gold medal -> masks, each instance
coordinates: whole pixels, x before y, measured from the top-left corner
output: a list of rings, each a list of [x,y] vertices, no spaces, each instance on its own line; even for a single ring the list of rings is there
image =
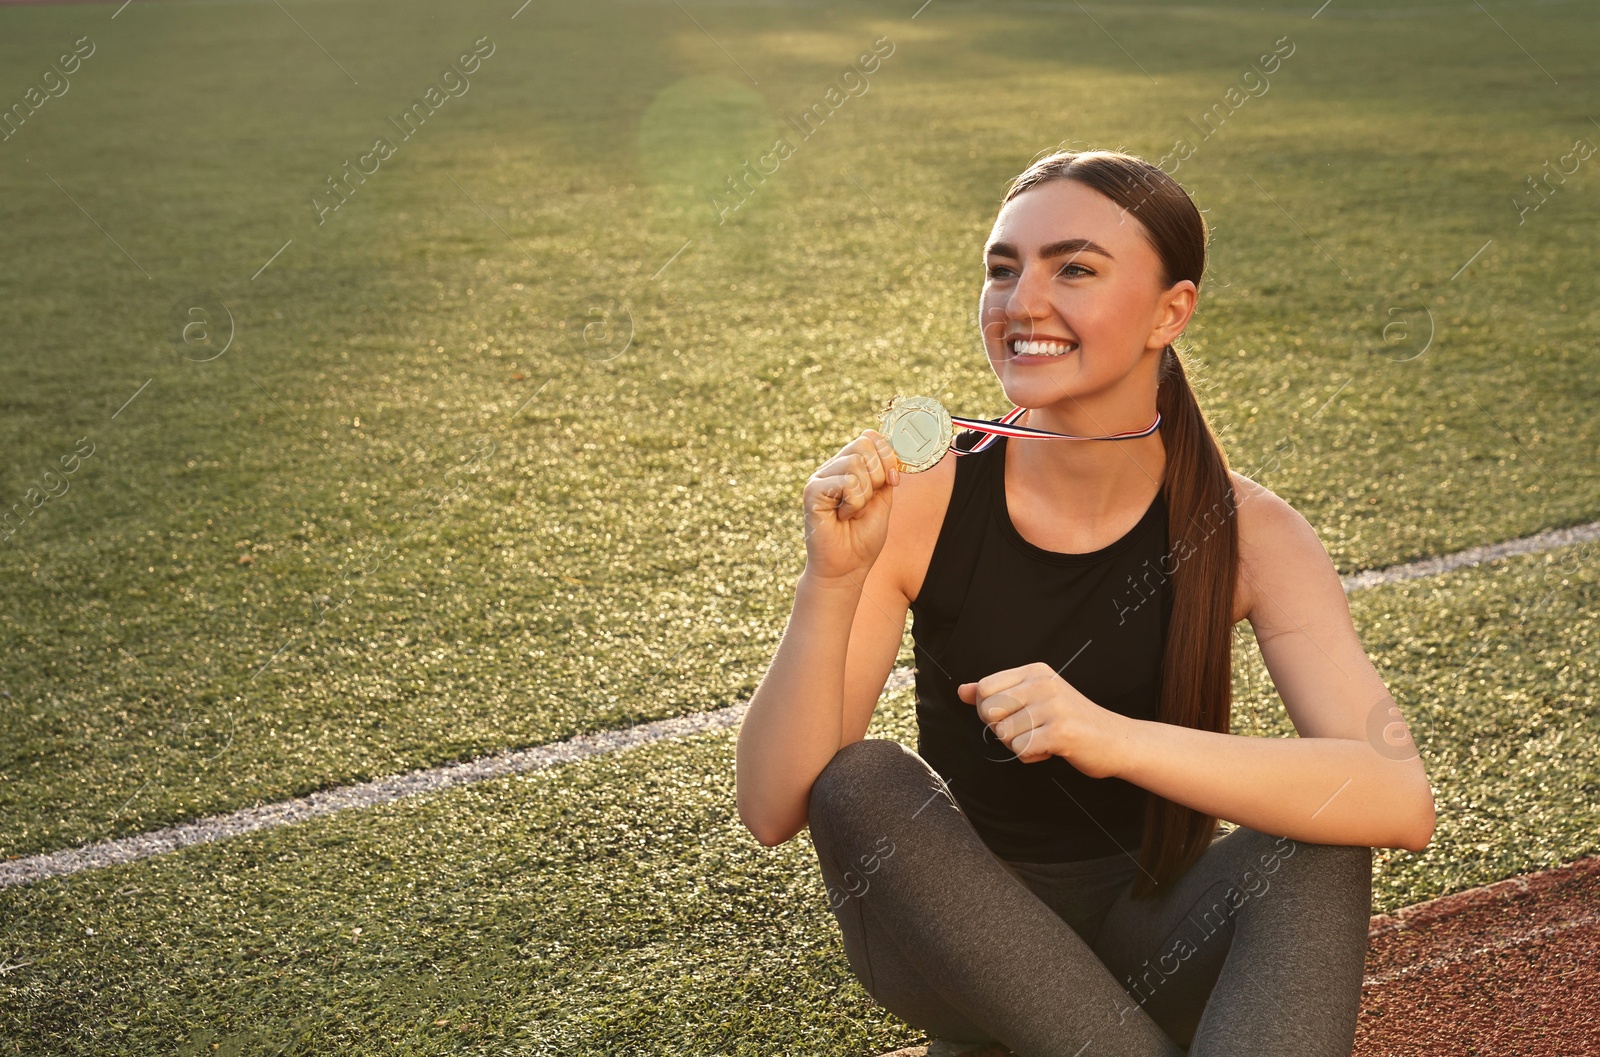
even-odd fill
[[[1020,423],[1027,409],[1019,405],[996,421],[953,416],[934,398],[923,396],[908,397],[897,395],[879,413],[883,433],[897,456],[901,470],[911,473],[922,472],[938,464],[947,451],[959,456],[976,454],[989,448],[1001,438],[1117,441],[1137,439],[1154,434],[1163,420],[1158,410],[1150,426],[1099,436],[1078,436],[1025,426]],[[966,448],[955,446],[956,426],[983,435],[981,440]]]
[[[954,437],[953,421],[949,413],[935,398],[923,396],[907,397],[896,395],[881,413],[882,430],[901,463],[900,470],[911,473],[922,472],[938,464],[950,447]]]

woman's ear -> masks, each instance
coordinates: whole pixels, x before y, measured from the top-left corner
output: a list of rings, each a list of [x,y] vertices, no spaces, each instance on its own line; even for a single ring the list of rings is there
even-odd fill
[[[1193,281],[1185,279],[1176,283],[1163,294],[1163,309],[1156,332],[1169,345],[1184,331],[1197,306],[1198,289]]]

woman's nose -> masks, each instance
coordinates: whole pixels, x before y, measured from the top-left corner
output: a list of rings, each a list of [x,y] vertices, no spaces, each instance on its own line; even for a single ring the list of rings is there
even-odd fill
[[[1050,311],[1048,275],[1040,268],[1025,268],[1006,297],[1003,306],[1010,319],[1029,319],[1042,317]]]

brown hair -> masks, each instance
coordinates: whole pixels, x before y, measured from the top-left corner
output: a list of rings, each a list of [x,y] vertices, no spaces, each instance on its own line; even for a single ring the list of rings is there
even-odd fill
[[[1169,552],[1163,572],[1170,574],[1172,610],[1164,649],[1159,717],[1163,722],[1222,733],[1230,732],[1232,676],[1232,609],[1238,554],[1235,499],[1225,454],[1201,412],[1176,350],[1170,342],[1161,353],[1157,407],[1161,417],[1159,431],[1168,459],[1161,490],[1167,506]],[[1208,232],[1202,216],[1183,188],[1160,168],[1124,151],[1060,151],[1034,162],[1010,184],[1003,203],[1046,181],[1070,178],[1091,187],[1133,214],[1163,264],[1162,288],[1186,279],[1201,284]],[[1141,863],[1130,893],[1133,898],[1164,895],[1208,847],[1218,828],[1218,819],[1151,793],[1147,802]]]

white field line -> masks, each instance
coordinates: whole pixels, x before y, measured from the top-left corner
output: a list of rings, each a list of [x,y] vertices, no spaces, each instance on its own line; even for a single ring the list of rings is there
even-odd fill
[[[1342,579],[1347,593],[1363,588],[1410,579],[1432,576],[1502,558],[1546,551],[1569,545],[1592,542],[1600,538],[1600,521],[1587,524],[1541,532],[1531,536],[1473,548],[1436,558],[1419,560],[1378,570],[1364,571]]]
[[[0,888],[128,862],[198,844],[283,825],[347,809],[367,807],[423,793],[573,762],[587,757],[739,724],[749,704],[745,701],[714,711],[655,721],[623,729],[579,735],[562,741],[314,793],[303,797],[214,816],[129,837],[0,862]],[[1378,570],[1361,572],[1343,579],[1346,592],[1418,577],[1431,576],[1513,555],[1532,553],[1600,539],[1599,521]],[[914,685],[913,668],[896,668],[885,684],[886,693]]]

